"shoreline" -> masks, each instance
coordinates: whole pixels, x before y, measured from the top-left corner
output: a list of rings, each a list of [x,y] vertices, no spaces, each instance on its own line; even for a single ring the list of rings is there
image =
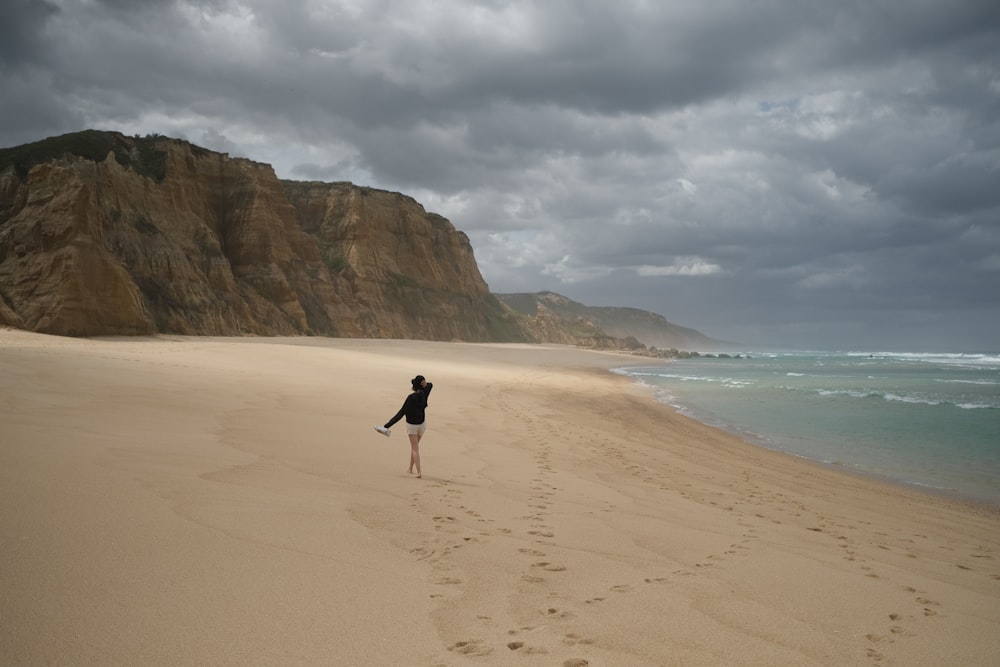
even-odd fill
[[[748,445],[779,453],[848,475],[857,476],[893,486],[924,493],[947,500],[962,502],[991,509],[1000,510],[1000,495],[990,492],[993,488],[988,484],[971,485],[964,489],[956,486],[946,486],[879,470],[851,460],[838,461],[830,458],[824,458],[821,454],[796,451],[792,446],[781,442],[780,437],[754,432],[738,424],[727,422],[723,418],[706,413],[698,408],[685,402],[683,388],[678,388],[676,394],[664,387],[646,380],[644,375],[631,375],[628,370],[636,366],[622,367],[611,371],[632,380],[649,391],[657,402],[678,413],[710,428],[718,429],[740,439]],[[638,368],[657,368],[656,364],[642,364]],[[672,360],[666,360],[661,366],[672,365]]]
[[[649,363],[629,355],[552,346],[308,338],[231,338],[65,339],[0,328],[0,529],[11,538],[0,554],[6,598],[0,602],[0,662],[15,664],[412,664],[686,664],[984,664],[1000,653],[1000,511],[768,449],[679,413],[615,368]],[[424,479],[406,476],[406,438],[378,436],[371,427],[396,411],[418,371],[435,384],[422,451]]]
[[[926,495],[946,501],[961,503],[975,508],[1000,512],[1000,500],[993,500],[951,489],[929,485],[924,483],[895,478],[889,475],[853,467],[851,465],[818,458],[788,450],[777,446],[769,446],[762,435],[755,437],[740,430],[700,419],[686,410],[665,402],[657,401],[669,409],[680,415],[712,429],[716,429],[739,439],[748,445],[786,456],[850,477],[856,477],[898,489]]]

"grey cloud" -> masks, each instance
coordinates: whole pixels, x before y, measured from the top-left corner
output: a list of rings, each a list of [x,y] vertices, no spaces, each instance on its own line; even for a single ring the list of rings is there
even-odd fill
[[[86,127],[165,133],[272,164],[282,178],[346,180],[410,194],[469,234],[484,276],[495,291],[555,290],[586,303],[643,307],[720,338],[805,344],[887,340],[975,344],[1000,328],[995,284],[1000,274],[1000,197],[995,186],[1000,159],[1000,7],[994,2],[909,0],[724,3],[558,1],[273,3],[266,0],[46,2],[15,0],[0,7],[0,52],[2,144],[11,145]]]
[[[34,62],[45,49],[43,32],[46,21],[59,10],[54,3],[44,0],[6,0],[0,7],[0,67],[18,66]]]

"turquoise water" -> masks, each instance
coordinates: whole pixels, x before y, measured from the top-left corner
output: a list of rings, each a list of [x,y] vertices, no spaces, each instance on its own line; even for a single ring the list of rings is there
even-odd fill
[[[1000,506],[1000,354],[804,353],[757,354],[735,359],[701,358],[666,362],[662,365],[617,370],[654,388],[660,400],[701,421],[736,433],[750,442],[856,471]]]

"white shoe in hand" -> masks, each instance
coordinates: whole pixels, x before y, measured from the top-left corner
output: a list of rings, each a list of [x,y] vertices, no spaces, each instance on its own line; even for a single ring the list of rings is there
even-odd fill
[[[390,429],[386,428],[382,426],[374,426],[374,429],[381,434],[387,437],[389,437],[391,432]]]

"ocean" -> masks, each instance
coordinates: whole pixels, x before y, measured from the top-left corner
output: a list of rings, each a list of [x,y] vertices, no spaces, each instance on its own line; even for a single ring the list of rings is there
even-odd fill
[[[751,443],[888,480],[1000,507],[1000,354],[923,354],[899,352],[791,352],[787,353],[752,353],[736,358],[699,358],[666,361],[662,364],[615,370],[651,387],[661,401],[702,422],[731,431]]]

